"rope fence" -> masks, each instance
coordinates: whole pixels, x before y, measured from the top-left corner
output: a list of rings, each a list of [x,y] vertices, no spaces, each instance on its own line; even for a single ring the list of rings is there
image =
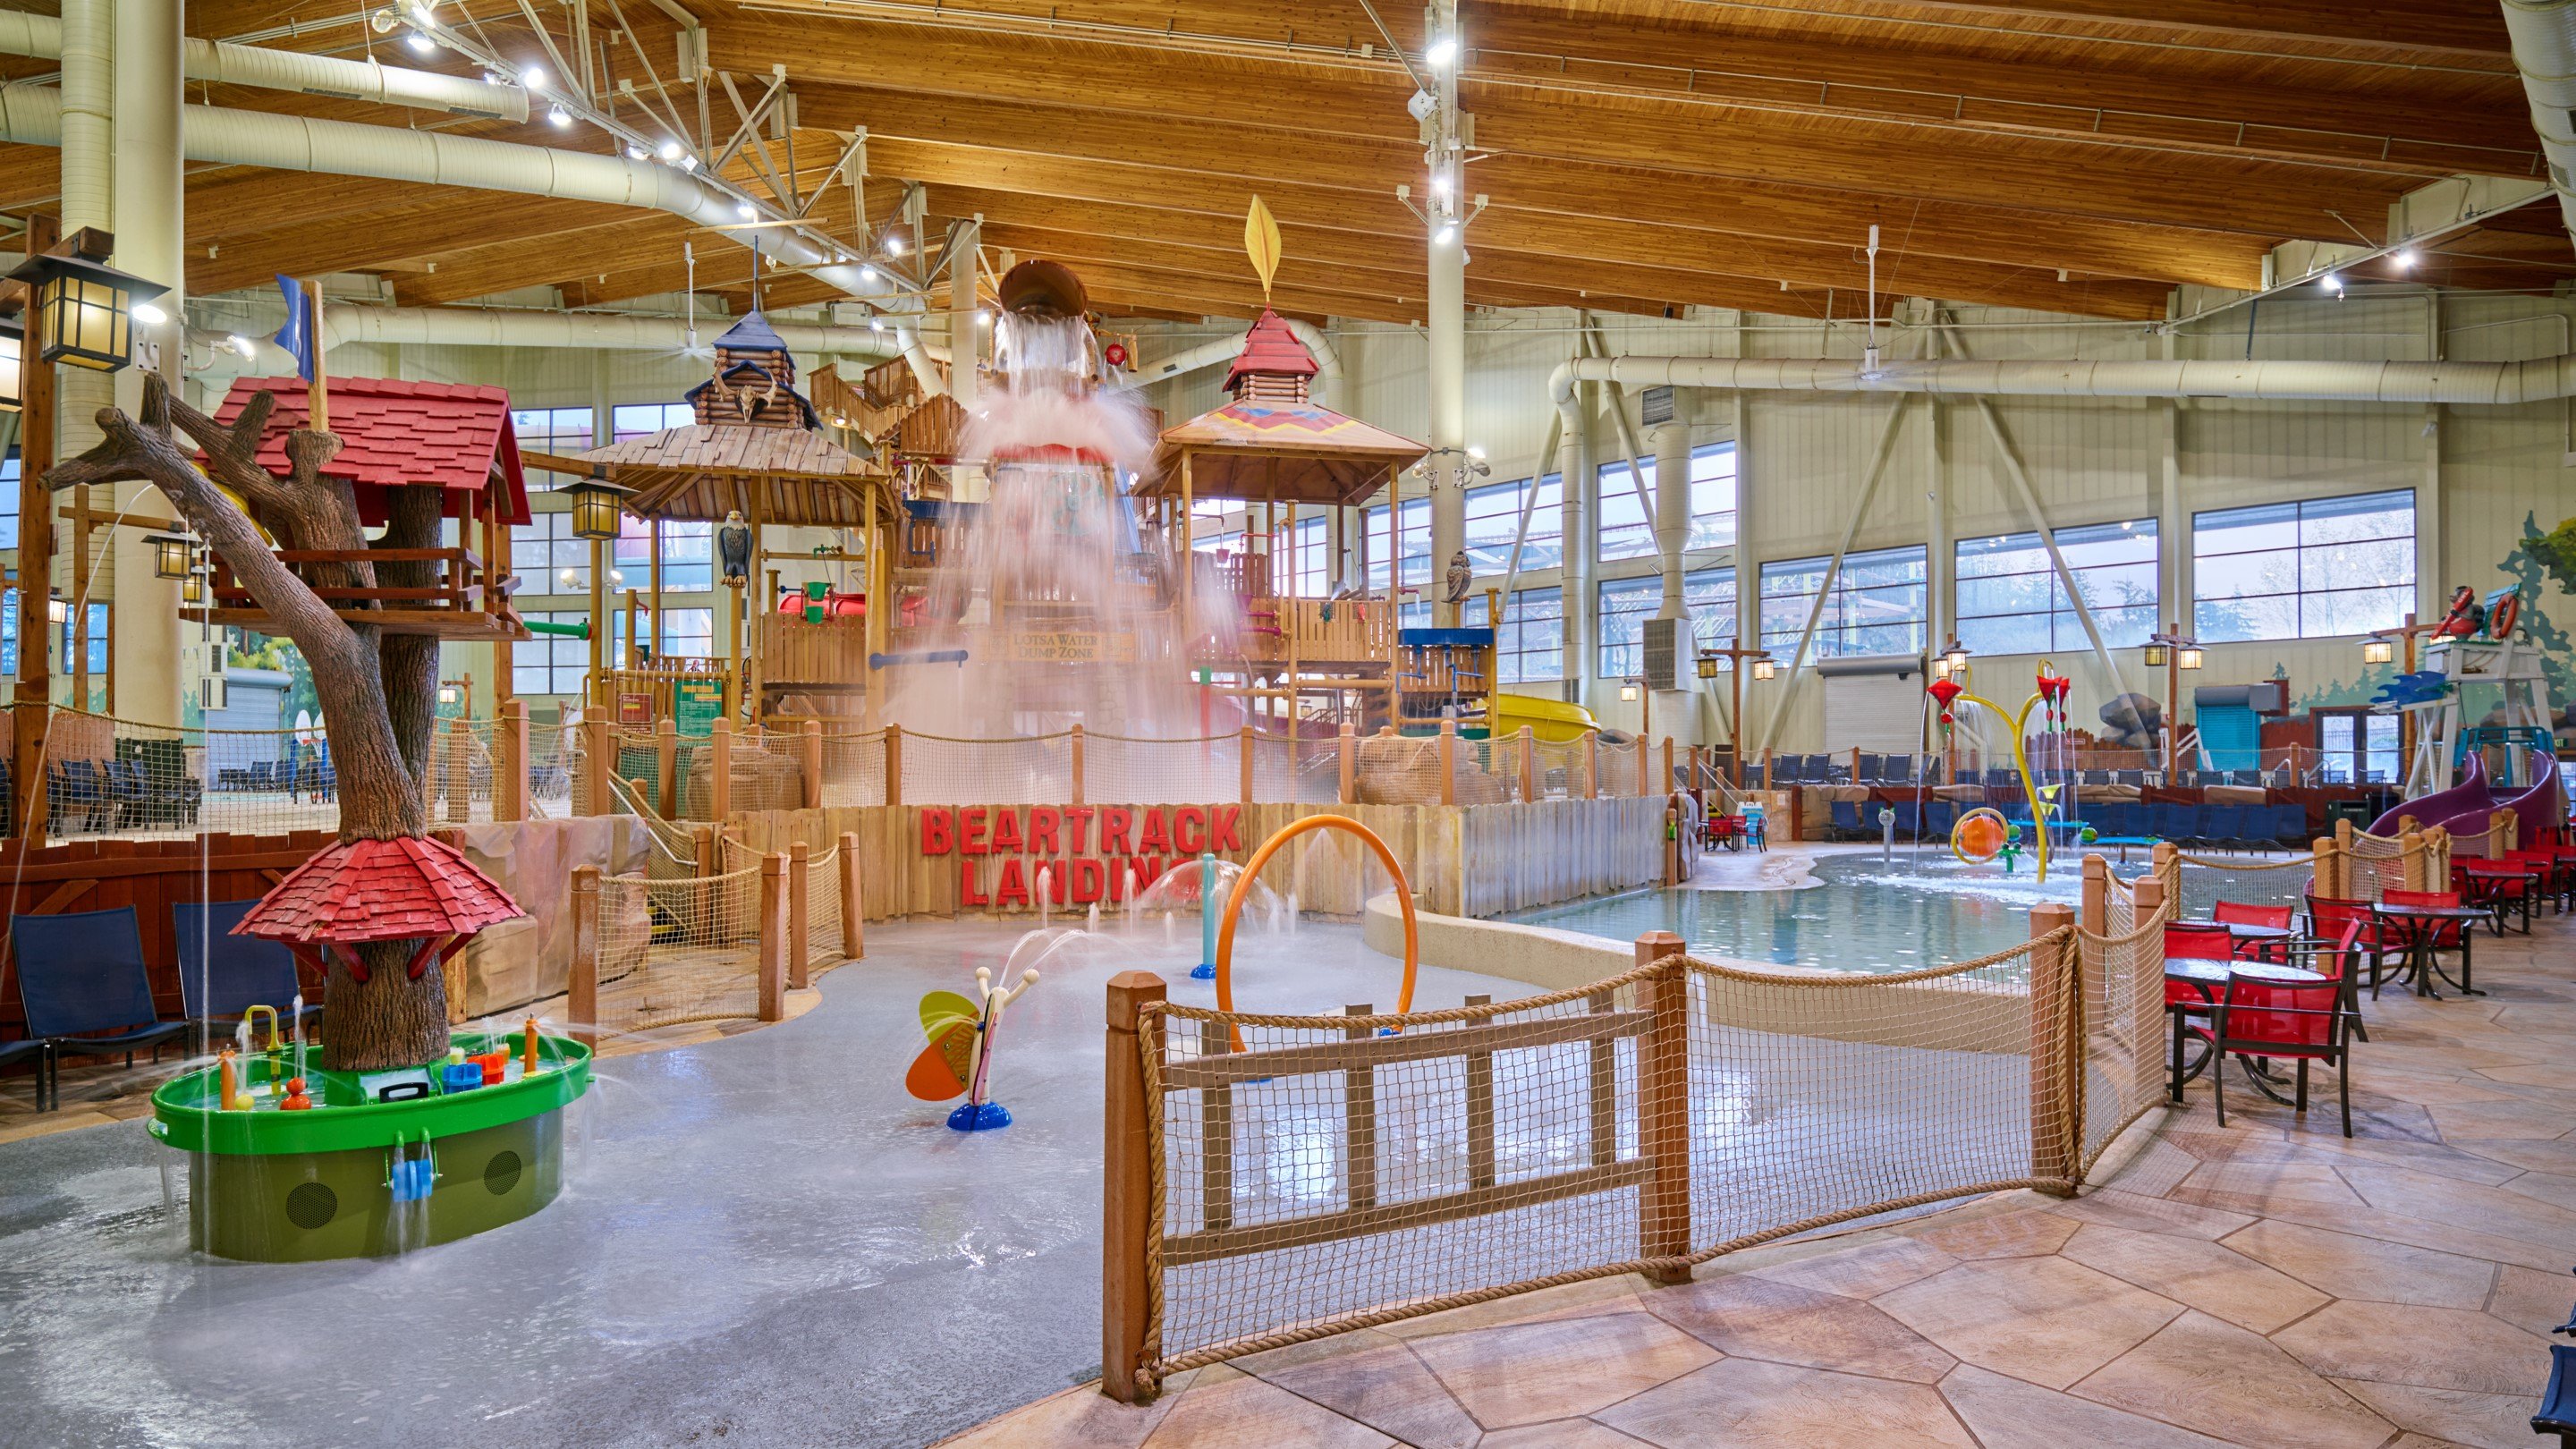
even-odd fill
[[[2062,904],[2033,909],[2030,940],[1987,957],[1900,973],[1802,972],[1691,958],[1663,932],[1638,939],[1635,968],[1573,990],[1396,1016],[1357,1002],[1338,1015],[1259,1016],[1171,1004],[1158,978],[1132,971],[1110,981],[1103,1391],[1124,1400],[1151,1396],[1164,1376],[1221,1359],[1565,1283],[1636,1272],[1659,1284],[1687,1281],[1694,1266],[1763,1242],[2013,1187],[2068,1194],[2113,1138],[2161,1096],[2163,878],[2106,889],[2085,926]]]

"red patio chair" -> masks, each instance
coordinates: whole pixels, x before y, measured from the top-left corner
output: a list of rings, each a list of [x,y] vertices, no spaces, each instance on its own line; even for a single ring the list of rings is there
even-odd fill
[[[2206,1023],[2187,1022],[2188,1029],[2205,1040],[2216,1056],[2210,1073],[2219,1125],[2225,1127],[2224,1065],[2227,1055],[2296,1060],[2295,1111],[2307,1110],[2309,1062],[2322,1061],[2336,1067],[2343,1134],[2351,1138],[2348,1059],[2351,1017],[2346,1001],[2349,976],[2331,975],[2319,982],[2294,984],[2233,973]],[[2323,973],[2331,964],[2348,963],[2357,936],[2348,928],[2338,950],[2313,954],[2311,968]]]
[[[2383,975],[2385,954],[2397,948],[2395,940],[2386,932],[2366,901],[2314,896],[2311,892],[2305,898],[2310,934],[2320,939],[2334,940],[2344,935],[2346,927],[2357,924],[2362,928],[2357,940],[2358,948],[2368,956],[2371,983],[2376,987]]]
[[[2196,923],[2168,923],[2163,930],[2164,954],[2169,958],[2227,961],[2235,959],[2233,937],[2222,927]],[[2168,980],[2164,986],[2167,1007],[2205,1014],[2211,999],[2192,983]]]
[[[2458,950],[2462,948],[2465,921],[2430,921],[2426,922],[2389,922],[2386,928],[2393,938],[2389,944],[2401,952],[2420,944],[2430,950]],[[2383,891],[2383,903],[2394,905],[2460,908],[2463,897],[2456,891],[2415,891],[2391,889]],[[2379,982],[2375,975],[2372,982],[2373,999],[2378,997]]]
[[[2224,924],[2249,925],[2289,930],[2296,910],[2288,906],[2266,906],[2218,900],[2213,907],[2213,919]],[[2242,959],[2277,960],[2281,953],[2275,948],[2285,943],[2248,940],[2236,947],[2235,954]]]
[[[2517,910],[2522,918],[2525,935],[2530,932],[2532,901],[2538,893],[2538,883],[2527,875],[2472,873],[2472,867],[2480,865],[2520,870],[2532,868],[2516,860],[2457,859],[2452,864],[2452,886],[2469,904],[2487,908],[2493,913],[2493,929],[2498,936],[2504,935],[2506,913]]]

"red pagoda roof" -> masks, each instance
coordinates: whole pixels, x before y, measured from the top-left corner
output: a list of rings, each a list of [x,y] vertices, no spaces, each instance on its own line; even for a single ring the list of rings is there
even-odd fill
[[[295,945],[346,944],[395,939],[473,935],[488,926],[525,915],[508,894],[453,847],[429,837],[345,841],[316,854],[278,883],[232,931]]]
[[[461,517],[466,496],[489,489],[496,468],[503,483],[498,491],[504,523],[526,523],[530,515],[507,391],[500,387],[333,377],[328,388],[329,424],[343,448],[322,470],[325,475],[352,481],[364,522],[381,525],[386,519],[382,488],[393,486],[438,486],[447,490],[445,514]],[[284,444],[288,433],[306,426],[310,415],[308,385],[298,377],[236,379],[215,417],[229,426],[258,391],[272,392],[276,401],[257,454],[260,465],[282,475],[289,470]]]
[[[1230,392],[1244,375],[1256,373],[1312,378],[1319,370],[1312,356],[1276,313],[1266,307],[1247,334],[1244,348],[1231,365],[1223,385]]]

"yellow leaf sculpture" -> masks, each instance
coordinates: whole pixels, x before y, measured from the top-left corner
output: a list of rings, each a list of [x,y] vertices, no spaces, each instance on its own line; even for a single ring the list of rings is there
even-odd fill
[[[1247,254],[1262,283],[1266,305],[1269,300],[1273,279],[1281,257],[1282,244],[1278,227],[1266,204],[1257,195],[1252,198],[1246,217],[1245,240]]]

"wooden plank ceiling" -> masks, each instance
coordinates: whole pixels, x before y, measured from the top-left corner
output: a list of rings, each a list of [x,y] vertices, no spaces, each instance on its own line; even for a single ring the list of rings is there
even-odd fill
[[[2160,318],[2174,283],[2254,287],[2266,250],[2286,240],[2379,241],[2392,197],[2444,174],[2534,177],[2542,168],[2494,0],[2271,0],[1468,0],[1462,94],[1476,124],[1469,187],[1492,204],[1470,227],[1469,303],[1669,314],[1694,304],[1845,318],[1863,309],[1866,230],[1882,228],[1879,291],[2125,319]],[[1303,315],[1414,322],[1422,311],[1423,228],[1395,195],[1423,175],[1407,77],[1358,0],[752,0],[589,0],[607,78],[649,88],[637,48],[670,76],[680,8],[704,21],[709,63],[753,92],[780,65],[795,96],[800,182],[819,183],[849,132],[867,130],[867,214],[880,224],[918,184],[936,243],[948,219],[981,215],[987,262],[1038,253],[1068,260],[1112,313],[1246,316],[1261,298],[1240,250],[1242,208],[1259,193],[1284,227],[1278,303]],[[402,302],[432,306],[542,284],[585,306],[679,289],[683,242],[697,242],[697,286],[747,302],[749,254],[677,219],[598,205],[339,178],[214,168],[188,186],[191,293],[258,285],[272,272],[383,271]],[[2547,289],[2576,267],[2553,208],[2533,207],[2435,247],[2405,279],[2481,289]],[[193,34],[424,63],[362,29],[348,0],[196,0],[187,10]],[[199,101],[603,150],[607,139],[589,128],[470,122],[275,92],[194,87]],[[55,152],[0,146],[0,210],[40,206],[59,190]],[[538,59],[527,8],[515,0],[446,0],[440,15]],[[810,219],[855,243],[856,206],[833,187]],[[763,294],[773,305],[834,295],[812,279],[774,275]],[[1419,45],[1419,9],[1379,5],[1400,44]],[[733,114],[720,86],[711,107],[721,133]]]

